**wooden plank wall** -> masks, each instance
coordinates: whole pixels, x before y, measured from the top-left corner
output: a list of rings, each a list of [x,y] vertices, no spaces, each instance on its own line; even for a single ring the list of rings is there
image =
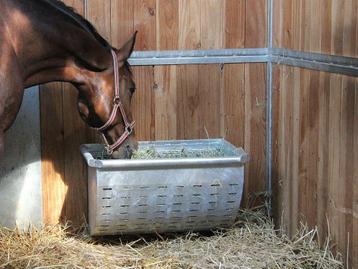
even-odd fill
[[[251,160],[246,169],[245,205],[249,204],[249,194],[261,192],[265,190],[265,154],[266,64],[239,64],[237,65],[207,65],[134,67],[134,73],[138,89],[133,100],[134,117],[137,123],[136,132],[139,140],[171,139],[184,139],[224,137],[238,146],[242,146],[249,152]],[[69,5],[73,5],[81,13],[85,15],[114,46],[121,46],[135,30],[140,31],[135,50],[202,49],[223,48],[266,47],[266,0],[78,0],[65,0]],[[76,224],[81,223],[87,213],[87,205],[86,170],[78,150],[80,144],[96,141],[96,135],[82,124],[76,111],[76,91],[68,85],[60,84],[41,86],[42,144],[43,167],[44,217],[46,223],[55,223],[61,220],[69,220]]]
[[[282,226],[292,235],[301,222],[307,223],[310,228],[319,227],[319,238],[321,242],[330,234],[333,248],[342,254],[347,263],[347,268],[358,268],[358,117],[358,78],[307,70],[284,66],[276,66],[274,72],[274,161],[273,170],[275,211],[276,219],[281,221]]]
[[[358,57],[358,0],[274,0],[274,43],[275,47],[286,48],[305,51]]]
[[[311,228],[317,226],[319,230],[320,239],[322,243],[328,233],[332,236],[335,249],[342,254],[348,268],[358,268],[358,173],[358,135],[357,131],[358,121],[357,85],[358,79],[344,76],[283,66],[276,66],[274,72],[274,154],[273,176],[276,220],[292,235],[301,222],[307,223]],[[274,43],[275,47],[345,56],[358,57],[358,0],[275,0],[273,21],[274,25]]]

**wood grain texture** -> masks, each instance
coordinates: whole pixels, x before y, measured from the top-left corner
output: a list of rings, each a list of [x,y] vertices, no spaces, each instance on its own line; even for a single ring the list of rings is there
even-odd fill
[[[177,113],[178,109],[177,104],[177,83],[176,78],[177,66],[156,66],[154,69],[154,81],[155,117],[155,140],[175,140],[177,137]]]
[[[201,18],[200,17],[201,30],[200,28],[201,34],[201,49],[213,49],[222,48],[224,44],[223,42],[224,34],[224,18],[225,20],[224,11],[224,7],[225,1],[219,0],[202,0],[200,4]]]
[[[256,0],[254,1],[250,0],[246,0],[246,8],[245,37],[245,47],[248,48],[263,47],[267,47],[267,0]]]
[[[220,128],[221,136],[228,140],[230,142],[237,146],[244,147],[245,123],[245,65],[225,65],[223,69],[223,102],[222,115],[223,127]]]
[[[178,66],[177,78],[178,88],[177,100],[178,108],[178,123],[177,121],[178,138],[183,139],[191,139],[200,137],[200,112],[199,110],[200,94],[199,73],[200,65],[191,65],[189,66]],[[189,0],[187,1],[179,1],[179,49],[201,49],[201,16],[200,1]]]
[[[138,140],[173,139],[190,139],[212,137],[224,137],[237,146],[243,146],[252,156],[252,162],[248,167],[246,192],[257,193],[263,191],[264,181],[264,155],[258,156],[264,152],[263,138],[265,135],[264,108],[261,104],[265,97],[265,65],[192,65],[190,66],[153,66],[133,68],[137,89],[133,102],[132,112],[137,123],[136,132]],[[247,0],[73,0],[65,0],[66,3],[72,6],[94,24],[98,31],[116,47],[120,47],[135,30],[139,31],[136,50],[209,49],[255,47],[265,47],[266,30],[266,0],[251,1]],[[57,223],[60,219],[72,221],[75,225],[80,223],[87,214],[86,183],[87,173],[78,149],[79,144],[101,141],[95,132],[87,128],[78,115],[76,103],[78,93],[69,85],[55,84],[55,86],[43,86],[41,92],[42,137],[43,147],[44,215],[45,223]]]
[[[131,36],[134,32],[134,0],[111,0],[111,33],[112,45],[119,48],[128,41]]]
[[[132,100],[132,109],[133,117],[136,122],[135,130],[136,136],[138,140],[155,140],[155,112],[154,87],[154,68],[151,66],[147,67],[134,67],[133,70],[134,75],[134,79],[136,83],[137,90]]]
[[[177,114],[178,118],[177,127],[177,134],[179,139],[192,139],[200,137],[200,119],[199,104],[200,100],[199,81],[199,66],[195,65],[188,66],[177,66],[177,81],[178,85],[177,100],[177,107],[178,109]]]
[[[189,0],[183,1],[179,1],[179,49],[201,49],[201,38],[200,34],[201,26],[200,22],[201,16],[200,1],[196,0]]]
[[[41,136],[42,174],[43,208],[43,213],[44,223],[49,224],[57,224],[60,220],[67,191],[64,175],[65,171],[65,160],[64,162],[65,154],[63,145],[64,141],[63,110],[63,88],[61,83],[53,83],[40,86],[41,118]],[[56,99],[56,103],[52,101]]]
[[[86,2],[86,9],[85,11],[86,17],[96,28],[101,34],[101,35],[109,41],[111,41],[111,16],[109,16],[111,13],[111,1],[95,0],[85,0]]]
[[[273,179],[279,199],[275,204],[281,204],[275,214],[276,220],[282,221],[289,230],[289,234],[293,234],[301,221],[307,224],[312,228],[317,226],[319,230],[319,239],[322,244],[329,232],[333,240],[333,246],[336,251],[341,253],[350,269],[358,266],[356,258],[357,254],[356,243],[357,220],[356,171],[358,160],[356,152],[357,128],[357,78],[282,66],[274,68],[280,75],[275,77],[276,95],[274,107],[278,107],[278,112],[274,113],[274,140],[277,145],[274,149],[274,155],[277,160],[273,164],[274,175]]]
[[[261,193],[265,191],[266,165],[265,153],[266,133],[266,76],[266,64],[245,64],[245,89],[250,89],[245,91],[245,142],[244,140],[245,150],[250,154],[250,162],[247,164],[245,172],[246,176],[245,189],[245,203],[247,207],[252,197],[247,195]]]
[[[138,32],[136,50],[156,50],[156,17],[157,13],[156,6],[156,0],[134,0],[134,29]]]
[[[357,215],[358,209],[358,165],[356,165],[358,161],[358,124],[353,125],[353,137],[354,141],[353,150],[353,159],[354,161],[352,189],[353,193],[352,224],[351,244],[350,253],[351,265],[355,267],[352,268],[358,268],[358,213]],[[355,87],[354,110],[354,117],[353,119],[355,123],[358,123],[358,79],[355,79]]]
[[[91,132],[80,117],[78,112],[77,105],[78,91],[71,85],[67,83],[63,85],[63,110],[64,146],[64,181],[66,185],[67,192],[61,214],[62,218],[72,222],[75,225],[81,225],[86,218],[87,214],[87,182],[86,178],[87,174],[87,169],[79,150],[80,145],[87,142]],[[81,0],[66,0],[65,3],[75,8],[80,14],[84,14],[84,2]]]
[[[156,0],[157,10],[157,21],[156,25],[157,39],[157,50],[174,50],[178,48],[179,36],[179,2],[176,0]]]
[[[358,17],[353,14],[358,14],[358,3],[354,0],[319,0],[315,1],[307,0],[276,0],[274,3],[274,43],[276,47],[281,47],[298,50],[357,57],[358,53],[357,46],[358,30],[357,32],[358,22]]]
[[[245,29],[246,13],[246,9],[245,0],[225,0],[225,11],[224,34],[224,39],[225,43],[224,44],[225,48],[245,48]]]
[[[222,97],[223,99],[221,82],[222,74],[222,70],[221,66],[217,65],[201,65],[199,69],[199,101],[198,105],[199,113],[199,138],[216,138],[220,137],[221,133],[222,125],[222,112],[221,108],[223,108]]]

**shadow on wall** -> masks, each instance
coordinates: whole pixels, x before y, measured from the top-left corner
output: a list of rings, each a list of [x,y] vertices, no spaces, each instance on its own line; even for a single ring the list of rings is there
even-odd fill
[[[51,84],[41,86],[41,103],[42,161],[43,204],[44,224],[52,224],[70,222],[75,226],[81,226],[85,220],[87,213],[87,168],[80,152],[79,148],[81,144],[94,142],[97,138],[93,130],[87,127],[79,115],[77,107],[77,92],[72,85],[65,83]]]
[[[42,219],[41,163],[40,140],[39,91],[37,86],[25,91],[23,103],[14,125],[11,128],[5,135],[5,153],[4,157],[0,162],[0,226],[13,227],[17,225],[21,228],[25,228],[30,223],[37,226],[41,225]]]

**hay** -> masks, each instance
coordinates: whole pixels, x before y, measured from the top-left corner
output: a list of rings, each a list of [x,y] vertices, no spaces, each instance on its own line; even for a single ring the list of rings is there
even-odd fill
[[[219,148],[212,148],[197,150],[190,149],[184,148],[173,150],[158,151],[153,147],[143,150],[139,150],[134,152],[131,158],[134,159],[172,159],[195,158],[207,158],[224,157],[225,155],[224,151]]]
[[[26,233],[15,230],[0,229],[0,268],[143,268],[256,268],[300,268],[304,269],[313,268],[330,269],[343,268],[342,263],[336,259],[326,246],[322,251],[315,242],[316,231],[309,231],[303,227],[297,235],[291,240],[275,231],[271,222],[266,219],[260,212],[243,212],[238,222],[234,228],[204,236],[203,234],[190,233],[185,235],[169,235],[165,237],[159,235],[155,238],[140,238],[135,241],[122,242],[119,238],[115,239],[95,241],[88,237],[85,233],[78,235],[69,234],[66,229],[58,226],[45,228],[41,230],[30,228]]]

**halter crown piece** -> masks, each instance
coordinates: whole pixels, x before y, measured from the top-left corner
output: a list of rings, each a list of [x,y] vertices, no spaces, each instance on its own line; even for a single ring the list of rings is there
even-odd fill
[[[118,60],[116,52],[112,48],[111,52],[113,60],[114,74],[114,86],[115,88],[113,102],[113,107],[112,112],[107,122],[103,126],[99,128],[94,128],[100,132],[106,145],[107,153],[112,154],[114,150],[120,147],[125,141],[132,133],[135,125],[134,121],[130,123],[126,114],[122,103],[120,99],[119,76],[119,71]],[[117,139],[115,143],[109,144],[104,134],[104,131],[108,130],[112,125],[115,120],[118,110],[119,110],[122,116],[125,128],[123,134]]]

